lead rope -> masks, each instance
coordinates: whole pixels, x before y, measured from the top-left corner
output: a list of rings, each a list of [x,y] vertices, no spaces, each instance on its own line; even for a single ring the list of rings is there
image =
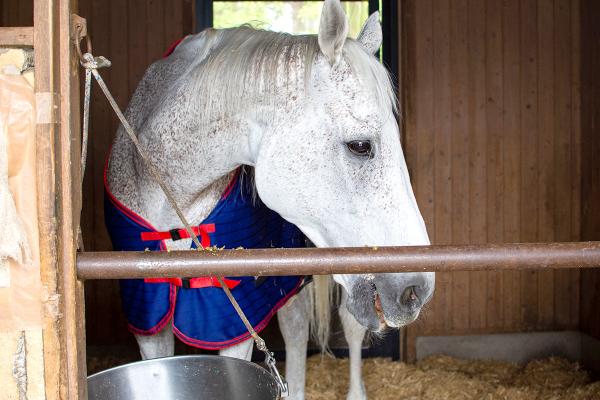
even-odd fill
[[[99,73],[97,69],[111,66],[110,61],[103,57],[95,57],[88,51],[80,57],[81,65],[86,71],[84,102],[84,116],[82,138],[81,172],[82,178],[85,171],[85,166],[89,128],[89,107],[91,95],[91,75],[95,78],[107,99],[144,162],[154,180],[158,184],[176,213],[196,247],[197,251],[202,251],[203,247],[174,198],[172,193],[163,180],[145,150],[141,145],[133,129],[126,119]],[[276,380],[281,391],[281,397],[287,397],[289,393],[287,383],[276,367],[276,362],[272,352],[267,348],[266,343],[256,332],[221,276],[216,276],[217,280],[240,318],[256,344],[257,348],[265,354],[265,363]]]

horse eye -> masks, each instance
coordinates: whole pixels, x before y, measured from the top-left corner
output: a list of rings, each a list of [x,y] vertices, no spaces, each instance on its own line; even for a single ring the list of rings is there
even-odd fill
[[[372,158],[373,156],[371,142],[367,140],[356,140],[345,143],[350,152],[358,156]]]

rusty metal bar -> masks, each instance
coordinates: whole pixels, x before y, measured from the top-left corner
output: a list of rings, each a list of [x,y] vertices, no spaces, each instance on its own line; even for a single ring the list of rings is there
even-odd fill
[[[163,277],[187,277],[213,275],[230,276],[295,275],[375,273],[394,272],[495,270],[589,268],[600,267],[600,242],[566,242],[560,243],[497,244],[448,246],[381,247],[349,248],[273,249],[185,251],[162,252],[100,252],[80,253],[77,260],[78,278],[83,279],[109,279]]]

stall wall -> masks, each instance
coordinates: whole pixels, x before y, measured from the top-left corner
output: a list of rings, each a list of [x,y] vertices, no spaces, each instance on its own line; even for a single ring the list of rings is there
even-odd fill
[[[581,160],[579,2],[567,0],[476,0],[406,0],[402,2],[403,54],[404,143],[417,199],[433,244],[453,244],[499,242],[575,241],[580,239]],[[524,271],[517,272],[438,273],[434,299],[419,322],[409,327],[409,339],[419,335],[441,335],[577,328],[579,323],[580,271]]]
[[[33,26],[33,0],[3,0],[0,4],[0,26]]]
[[[595,0],[583,0],[582,5],[582,27],[581,31],[582,47],[582,159],[582,240],[600,240],[600,93],[600,78],[597,73],[600,69],[600,27],[598,23],[600,19],[600,3]],[[600,270],[582,271],[581,284],[581,327],[584,332],[600,340]],[[597,354],[596,360],[600,371],[600,355]]]

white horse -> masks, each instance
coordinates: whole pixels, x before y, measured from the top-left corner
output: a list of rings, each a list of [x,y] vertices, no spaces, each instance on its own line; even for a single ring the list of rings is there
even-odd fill
[[[347,38],[348,22],[339,0],[325,0],[318,35],[297,36],[245,28],[210,30],[186,38],[169,57],[151,64],[129,104],[127,115],[140,140],[170,186],[189,221],[200,224],[217,203],[234,170],[243,165],[253,167],[256,192],[262,202],[295,225],[318,247],[428,245],[429,239],[414,197],[399,139],[399,129],[394,115],[395,94],[385,69],[374,56],[382,37],[377,13],[368,18],[357,40]],[[389,327],[396,328],[413,322],[434,291],[434,273],[333,275],[333,280],[343,288],[339,311],[351,357],[349,399],[366,399],[361,373],[361,343],[367,330],[379,332]],[[117,134],[107,168],[107,185],[116,198],[161,231],[181,228],[181,224],[121,127]],[[306,352],[313,301],[311,291],[304,290],[277,312],[287,351],[286,374],[292,399],[304,399]],[[170,323],[154,336],[136,335],[143,359],[173,355],[175,341]],[[315,289],[317,316],[322,341],[327,334],[328,284],[320,280]],[[220,351],[222,355],[250,359],[253,343],[249,340]],[[190,249],[190,240],[166,241],[168,249]]]

